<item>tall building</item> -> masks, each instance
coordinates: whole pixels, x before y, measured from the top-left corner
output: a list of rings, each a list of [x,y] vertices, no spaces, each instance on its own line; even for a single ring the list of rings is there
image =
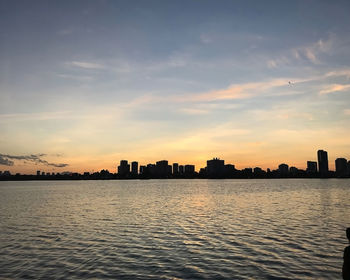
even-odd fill
[[[224,160],[220,160],[219,158],[213,158],[212,160],[208,160],[207,162],[207,166],[206,171],[208,176],[211,177],[221,177],[224,175],[225,169],[225,164]]]
[[[120,166],[118,166],[118,175],[120,176],[124,176],[122,177],[129,175],[130,171],[130,165],[127,160],[121,160],[120,162]]]
[[[131,172],[133,175],[137,175],[138,173],[138,162],[134,161],[131,163]]]
[[[177,163],[173,163],[173,174],[175,175],[179,173],[179,164]]]
[[[179,173],[182,174],[184,173],[184,166],[183,165],[179,165]]]
[[[321,176],[327,176],[328,174],[329,169],[328,168],[328,155],[326,151],[322,150],[318,150],[317,154],[318,158],[318,160],[319,172]]]
[[[317,162],[313,161],[307,161],[307,167],[306,171],[309,173],[316,173],[317,171]]]
[[[193,165],[185,165],[184,169],[185,173],[185,174],[190,175],[195,173],[195,166]]]
[[[37,170],[36,175],[39,176],[40,176],[40,170]]]
[[[147,164],[146,173],[150,176],[154,176],[158,175],[156,173],[156,165],[154,164]]]
[[[162,160],[157,162],[156,163],[156,172],[157,176],[161,177],[165,177],[168,176],[168,161],[166,160]]]
[[[342,177],[346,177],[348,175],[347,160],[344,158],[338,158],[335,160],[336,174],[337,176]]]
[[[172,165],[168,165],[167,168],[167,174],[169,177],[172,173]]]
[[[140,165],[140,174],[144,174],[146,170],[147,167],[142,165]]]
[[[289,166],[286,164],[283,163],[279,165],[278,170],[279,171],[281,175],[287,175],[289,171]]]

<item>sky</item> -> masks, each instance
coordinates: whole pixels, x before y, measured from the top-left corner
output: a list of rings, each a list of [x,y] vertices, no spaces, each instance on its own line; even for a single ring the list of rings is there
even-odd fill
[[[281,162],[305,169],[307,160],[317,160],[317,149],[328,150],[330,168],[334,170],[334,160],[339,157],[350,158],[350,1],[267,1],[148,0],[110,1],[97,0],[53,1],[36,1],[0,0],[0,170],[31,174],[39,170],[49,172],[90,172],[105,169],[115,173],[120,160],[125,159],[145,164],[167,159],[170,163],[195,164],[197,171],[206,165],[206,160],[219,157],[239,168],[256,167],[276,169]]]

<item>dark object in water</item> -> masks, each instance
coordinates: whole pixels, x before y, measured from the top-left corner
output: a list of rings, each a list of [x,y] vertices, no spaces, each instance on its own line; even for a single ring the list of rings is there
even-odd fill
[[[342,270],[342,274],[343,280],[350,280],[350,246],[347,246],[344,250],[343,260],[344,259]],[[347,228],[346,231],[346,235],[350,244],[350,228]]]

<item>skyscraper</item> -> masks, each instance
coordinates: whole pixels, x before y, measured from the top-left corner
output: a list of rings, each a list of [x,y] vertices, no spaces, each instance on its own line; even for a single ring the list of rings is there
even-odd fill
[[[157,162],[156,163],[156,172],[158,177],[167,177],[168,175],[168,170],[169,172],[168,165],[168,161],[166,160],[162,160]]]
[[[328,168],[328,155],[326,151],[322,150],[318,150],[317,155],[318,157],[318,161],[319,171],[320,176],[327,176],[328,174],[329,169]]]
[[[122,176],[126,176],[129,175],[130,171],[130,165],[127,160],[121,160],[120,162],[120,166],[118,166],[118,175]]]
[[[179,164],[177,163],[173,163],[173,174],[175,175],[179,173]]]
[[[179,165],[179,173],[182,174],[184,173],[184,166],[183,165]]]
[[[339,177],[346,177],[348,172],[347,167],[347,160],[344,158],[338,158],[335,160],[336,174]]]
[[[133,175],[137,175],[138,173],[138,162],[134,161],[133,161],[131,165],[131,172]]]

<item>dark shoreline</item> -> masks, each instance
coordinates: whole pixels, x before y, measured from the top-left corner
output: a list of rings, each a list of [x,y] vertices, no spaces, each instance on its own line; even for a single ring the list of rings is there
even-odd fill
[[[155,180],[176,180],[187,179],[196,180],[200,179],[211,180],[244,179],[350,179],[350,177],[345,177],[329,176],[325,177],[315,176],[280,176],[250,177],[246,176],[224,177],[209,177],[195,176],[173,177],[133,177],[121,178],[116,175],[112,174],[108,177],[100,176],[91,176],[87,177],[83,175],[79,174],[80,175],[61,175],[47,176],[25,175],[18,175],[4,176],[0,177],[0,181],[65,181],[69,180],[74,181],[81,181],[104,180]]]

